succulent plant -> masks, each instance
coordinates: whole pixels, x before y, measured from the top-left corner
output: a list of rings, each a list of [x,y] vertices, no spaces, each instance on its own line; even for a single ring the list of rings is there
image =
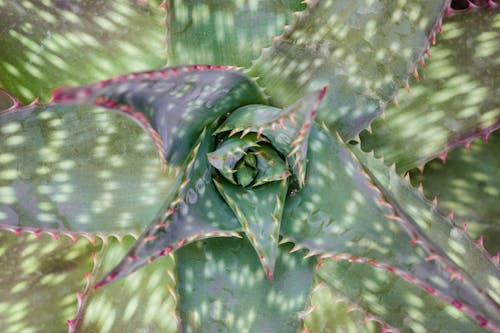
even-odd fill
[[[123,1],[44,1],[3,2],[0,29],[0,179],[0,332],[355,332],[366,331],[463,332],[500,331],[500,255],[491,256],[485,248],[498,252],[499,146],[500,109],[499,105],[500,3],[496,1],[402,1],[286,0],[129,2]],[[444,25],[428,65],[423,61]],[[38,94],[42,97],[27,105],[21,105]]]

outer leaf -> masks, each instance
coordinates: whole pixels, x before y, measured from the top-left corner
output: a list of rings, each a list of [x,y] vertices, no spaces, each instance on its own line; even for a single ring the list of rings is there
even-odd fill
[[[37,106],[33,105],[0,113],[0,227],[15,230],[26,228],[61,231],[103,232],[138,231],[150,222],[162,203],[162,199],[174,185],[174,169],[162,174],[154,146],[146,134],[130,120],[120,115],[107,112],[101,108],[90,106],[61,105]]]
[[[469,282],[476,288],[477,292],[485,296],[482,304],[491,308],[494,313],[489,315],[491,320],[496,320],[498,312],[498,305],[500,285],[500,268],[484,250],[476,245],[466,236],[462,230],[457,228],[436,211],[436,208],[426,201],[422,194],[414,189],[408,182],[400,178],[394,171],[389,169],[380,161],[372,158],[355,147],[354,151],[368,174],[385,197],[394,207],[398,215],[398,219],[407,224],[414,234],[417,241],[431,251],[433,259],[441,260],[451,268],[455,269],[459,277]]]
[[[195,243],[178,251],[177,260],[178,283],[181,302],[180,311],[184,333],[195,332],[281,332],[285,333],[297,331],[300,326],[299,312],[305,307],[308,291],[313,281],[312,268],[309,261],[301,259],[299,254],[288,254],[285,247],[281,247],[272,284],[267,280],[251,245],[246,240],[226,239],[212,239],[207,241]]]
[[[230,0],[214,1],[175,0],[168,2],[167,8],[168,36],[168,65],[203,64],[231,65],[248,67],[251,60],[257,58],[262,48],[270,45],[271,37],[282,32],[283,25],[292,23],[292,12],[305,9],[305,5],[297,0],[247,0],[234,2]]]
[[[484,237],[484,245],[492,253],[500,252],[500,245],[498,241],[500,237],[500,208],[498,204],[500,200],[500,178],[498,174],[500,167],[500,130],[491,134],[488,142],[480,141],[473,142],[469,151],[463,148],[453,150],[448,154],[445,165],[441,160],[436,159],[426,165],[423,174],[416,170],[411,173],[412,184],[423,184],[424,193],[428,198],[439,197],[438,207],[448,213],[453,212],[455,222],[462,225],[467,223],[467,229],[475,238]]]
[[[76,293],[84,289],[85,283],[85,272],[90,272],[92,268],[91,252],[97,248],[84,238],[77,239],[76,244],[66,237],[56,240],[47,235],[39,235],[39,240],[33,235],[24,234],[20,236],[4,231],[0,231],[0,331],[6,333],[67,332],[66,320],[71,318],[77,307],[77,300]]]
[[[373,136],[366,133],[361,137],[364,151],[375,149],[376,154],[383,156],[387,163],[397,163],[398,170],[404,171],[417,167],[436,157],[445,158],[449,150],[460,145],[469,145],[474,138],[487,136],[491,131],[500,127],[500,43],[500,16],[494,12],[481,12],[456,15],[446,19],[439,45],[433,53],[426,69],[422,74],[422,82],[413,87],[410,94],[402,93],[399,99],[400,108],[389,108],[386,121],[376,121],[373,126]]]
[[[162,147],[166,160],[170,163],[176,165],[182,165],[188,155],[192,150],[203,129],[219,119],[223,116],[241,106],[252,103],[264,103],[263,97],[259,89],[250,79],[240,72],[223,66],[196,66],[169,68],[162,70],[124,75],[84,87],[68,88],[61,88],[54,92],[53,100],[59,102],[68,102],[93,103],[105,106],[114,111],[126,114],[141,124]]]
[[[406,222],[390,218],[395,213],[393,209],[368,182],[357,162],[341,144],[330,137],[327,131],[313,127],[310,138],[308,176],[305,187],[301,191],[291,194],[286,201],[283,219],[281,233],[286,239],[296,243],[295,249],[305,248],[310,250],[309,255],[321,254],[325,257],[357,261],[388,270],[418,285],[438,294],[449,302],[472,305],[481,316],[496,318],[497,308],[485,301],[483,296],[470,283],[450,282],[455,272],[439,262],[428,261],[431,253],[427,247],[416,246],[416,233]]]
[[[367,316],[363,310],[349,302],[345,297],[339,295],[330,287],[324,283],[319,283],[310,294],[312,311],[307,316],[304,322],[304,326],[308,332],[334,332],[357,333],[369,333],[381,332],[384,327],[377,322],[374,316]]]
[[[325,121],[330,129],[336,128],[344,138],[352,138],[361,130],[367,127],[373,118],[380,114],[388,101],[392,99],[396,91],[410,72],[414,71],[416,62],[421,58],[449,2],[445,0],[435,1],[380,1],[358,0],[354,1],[318,0],[308,2],[309,8],[301,14],[296,23],[281,36],[275,40],[272,47],[264,52],[251,69],[250,75],[261,78],[259,82],[272,95],[272,104],[278,106],[286,105],[308,92],[314,91],[328,84],[330,88],[318,119]]]
[[[213,129],[202,134],[199,144],[194,149],[192,155],[189,159],[180,186],[175,195],[168,197],[151,225],[144,231],[142,235],[130,249],[125,258],[104,278],[95,287],[99,287],[116,279],[124,277],[155,259],[165,255],[176,249],[196,240],[213,237],[228,237],[233,236],[240,237],[236,232],[242,229],[231,210],[224,200],[219,196],[212,180],[212,174],[206,154],[214,149]]]
[[[335,292],[346,297],[371,313],[379,317],[392,326],[400,328],[404,331],[421,332],[480,332],[485,331],[455,308],[445,303],[406,281],[385,271],[368,266],[344,261],[327,261],[318,270],[318,275],[333,288]]]
[[[44,100],[48,99],[50,90],[56,85],[65,84],[82,84],[127,72],[157,68],[165,65],[166,59],[163,43],[164,29],[160,23],[162,14],[160,10],[140,2],[124,0],[79,2],[30,0],[22,3],[3,0],[0,6],[2,17],[0,25],[0,86],[18,96],[27,103],[39,95]]]
[[[176,296],[173,289],[175,282],[173,272],[173,257],[167,256],[138,272],[131,278],[122,280],[99,290],[91,290],[81,299],[84,306],[80,314],[73,318],[73,324],[76,332],[102,333],[113,332],[157,332],[172,333],[177,332],[177,318],[175,312]],[[96,256],[96,267],[98,267],[89,278],[93,282],[102,277],[104,273],[115,265],[116,259],[123,256],[135,239],[128,237],[120,243],[114,239],[108,239],[100,252]]]

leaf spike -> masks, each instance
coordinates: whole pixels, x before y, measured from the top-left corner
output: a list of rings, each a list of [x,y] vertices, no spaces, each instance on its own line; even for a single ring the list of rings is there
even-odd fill
[[[484,248],[484,244],[483,246],[484,240],[482,235],[477,239],[476,244],[478,245],[482,248]]]
[[[291,250],[290,249],[289,253],[292,253],[297,251],[303,248],[300,246],[301,245],[295,244]]]
[[[415,67],[413,71],[413,75],[418,82],[420,79],[420,75],[419,75],[417,67]]]
[[[408,79],[406,79],[405,82],[405,88],[406,90],[410,95],[411,91],[411,90]]]

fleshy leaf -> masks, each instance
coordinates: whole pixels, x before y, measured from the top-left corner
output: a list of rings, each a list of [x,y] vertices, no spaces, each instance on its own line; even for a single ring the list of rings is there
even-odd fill
[[[288,189],[286,180],[270,182],[260,186],[243,188],[245,187],[224,182],[217,182],[214,178],[214,181],[219,192],[233,211],[238,220],[255,250],[269,279],[272,280],[275,263],[278,253],[278,244],[280,229],[281,217],[283,212],[284,202]]]
[[[177,317],[175,313],[175,308],[177,297],[174,290],[175,284],[175,279],[172,271],[174,264],[172,256],[166,256],[136,273],[133,278],[125,279],[97,290],[90,289],[87,293],[82,293],[82,301],[83,307],[79,313],[73,318],[71,323],[76,332],[104,333],[109,332],[152,332],[173,333],[177,332]],[[95,264],[98,269],[94,270],[88,278],[91,283],[102,277],[102,274],[114,266],[117,258],[122,257],[135,239],[131,237],[127,237],[119,243],[116,239],[107,239],[100,252],[96,253]]]
[[[257,58],[262,48],[270,46],[272,37],[281,33],[284,25],[290,24],[293,20],[292,12],[303,10],[306,6],[299,0],[248,0],[236,2],[232,1],[213,1],[176,0],[169,3],[167,13],[168,31],[168,59],[169,65],[206,64],[230,65],[248,67],[253,59]]]
[[[310,130],[322,101],[328,88],[324,87],[319,90],[308,95],[300,99],[292,105],[285,108],[281,109],[259,105],[248,105],[237,110],[218,128],[217,133],[231,130],[230,135],[242,132],[241,135],[244,136],[250,132],[257,133],[258,138],[262,135],[269,139],[273,146],[282,154],[288,158],[293,170],[293,174],[297,179],[300,187],[303,186],[306,173],[308,140]]]
[[[165,206],[161,208],[153,222],[143,233],[120,263],[95,286],[99,287],[116,279],[124,277],[157,258],[165,255],[176,249],[196,240],[213,237],[240,237],[236,232],[241,231],[241,227],[229,207],[219,195],[212,181],[212,174],[206,154],[214,148],[213,130],[203,132],[187,163],[186,168],[181,180],[181,184],[174,196],[167,197]]]
[[[74,243],[69,237],[62,237],[57,240],[48,235],[44,234],[38,236],[26,234],[20,236],[0,229],[0,331],[5,333],[66,332],[67,328],[66,320],[71,318],[77,307],[77,293],[85,288],[85,272],[92,271],[92,262],[91,253],[99,248],[90,243],[88,239],[80,238]]]
[[[170,164],[182,165],[188,155],[191,151],[202,130],[227,113],[232,111],[241,106],[252,103],[264,103],[263,97],[259,89],[250,79],[240,72],[226,67],[218,66],[196,66],[169,68],[161,70],[124,75],[87,86],[72,88],[59,88],[54,92],[53,101],[58,102],[75,102],[101,105],[117,112],[126,114],[134,119],[142,125],[162,147],[166,161]]]
[[[386,163],[397,163],[398,170],[403,172],[415,167],[421,167],[428,161],[436,157],[446,159],[446,155],[449,150],[458,146],[468,146],[474,138],[483,137],[487,138],[490,132],[500,127],[500,45],[500,15],[495,12],[482,11],[475,13],[466,13],[446,18],[438,47],[432,52],[432,56],[422,74],[421,82],[412,87],[411,94],[403,92],[398,96],[399,108],[393,107],[388,109],[385,122],[379,119],[372,124],[373,134],[365,133],[361,136],[364,151],[375,150],[376,155],[384,156]]]
[[[285,241],[296,243],[295,249],[309,249],[309,254],[361,262],[385,269],[405,278],[418,285],[440,293],[448,302],[457,301],[462,304],[472,304],[477,307],[476,311],[486,317],[495,317],[497,312],[469,282],[451,281],[454,271],[438,261],[428,260],[433,257],[426,247],[417,245],[414,231],[403,221],[391,218],[395,213],[394,208],[390,206],[362,173],[362,168],[349,152],[341,143],[331,138],[327,131],[314,126],[310,138],[308,175],[304,189],[290,195],[286,200],[283,221],[281,232]]]
[[[334,332],[357,333],[369,333],[398,331],[384,323],[377,317],[364,311],[364,310],[336,292],[324,282],[320,282],[315,286],[310,294],[312,311],[307,315],[304,321],[304,325],[308,332]]]
[[[51,89],[60,84],[83,84],[127,72],[144,70],[161,67],[167,63],[164,42],[165,27],[160,24],[164,13],[155,6],[148,5],[145,1],[112,0],[81,2],[73,2],[53,0],[46,1],[34,0],[21,4],[9,1],[2,1],[0,8],[2,19],[0,23],[0,86],[13,93],[25,102],[29,102],[38,96],[47,101]]]
[[[353,150],[363,166],[368,175],[384,196],[387,201],[394,207],[399,220],[408,224],[415,234],[415,238],[419,243],[428,247],[433,254],[432,258],[442,261],[456,270],[456,276],[464,281],[470,282],[480,294],[485,295],[487,300],[486,305],[490,302],[497,303],[500,299],[500,267],[482,248],[477,246],[462,230],[456,227],[448,220],[437,212],[436,207],[424,198],[423,194],[413,188],[409,182],[401,178],[381,161],[375,159],[362,151],[357,147],[353,146]],[[493,316],[491,320],[498,320],[498,316]]]
[[[178,284],[180,296],[180,314],[183,326],[183,332],[189,333],[196,332],[239,332],[243,333],[260,332],[272,332],[281,333],[296,332],[300,327],[300,313],[305,307],[308,293],[313,281],[312,267],[309,260],[302,260],[302,253],[288,254],[288,246],[281,246],[277,260],[273,282],[267,280],[253,249],[246,240],[226,239],[211,239],[206,241],[195,243],[178,251],[177,259]]]
[[[474,141],[468,150],[463,147],[454,150],[449,153],[444,164],[438,158],[426,164],[423,175],[419,170],[412,170],[411,177],[413,185],[422,184],[424,193],[427,198],[438,198],[438,208],[443,210],[445,214],[453,213],[455,223],[462,225],[467,224],[467,231],[477,239],[484,238],[484,246],[493,254],[500,252],[500,222],[499,218],[500,214],[500,180],[498,176],[500,168],[500,131],[495,131],[489,137],[488,142],[480,140]]]
[[[448,0],[430,1],[378,1],[362,0],[350,1],[328,0],[308,1],[308,8],[300,14],[294,25],[286,29],[283,35],[275,39],[271,48],[264,50],[260,58],[253,64],[249,74],[260,79],[259,83],[272,96],[271,105],[284,106],[308,92],[314,91],[325,85],[329,85],[329,92],[319,114],[319,120],[324,121],[330,129],[334,129],[347,139],[355,137],[359,131],[367,127],[373,118],[381,114],[387,102],[391,100],[397,90],[414,70],[418,61],[428,47],[443,15],[449,4]]]
[[[52,105],[45,106],[30,106],[14,109],[0,114],[0,227],[18,231],[24,229],[38,230],[96,232],[107,233],[129,231],[138,233],[149,223],[163,203],[163,199],[175,184],[175,170],[169,169],[162,173],[154,145],[145,133],[129,119],[94,106]]]
[[[234,184],[237,184],[236,179],[233,177],[237,170],[237,163],[246,155],[251,153],[246,151],[252,148],[260,148],[259,141],[255,134],[253,135],[248,135],[243,138],[234,137],[226,139],[216,150],[207,154],[207,157],[211,165],[221,173],[227,181],[229,181]]]
[[[460,311],[451,305],[445,303],[425,291],[390,273],[370,266],[344,261],[337,261],[329,260],[321,265],[317,270],[319,277],[334,289],[336,293],[345,297],[370,313],[381,318],[391,326],[400,328],[404,331],[410,330],[414,332],[439,332],[443,331],[458,332],[488,332],[471,320]]]

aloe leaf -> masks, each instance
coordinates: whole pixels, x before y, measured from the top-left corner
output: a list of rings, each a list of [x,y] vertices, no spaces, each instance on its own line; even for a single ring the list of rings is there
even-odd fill
[[[261,186],[253,187],[243,187],[223,182],[219,183],[214,180],[218,190],[232,210],[245,231],[247,237],[257,253],[258,258],[259,258],[268,278],[272,281],[276,260],[278,253],[278,242],[281,218],[283,212],[284,202],[288,188],[286,180],[271,182]]]
[[[304,327],[307,332],[334,332],[357,333],[391,332],[391,327],[382,322],[379,318],[367,313],[360,307],[350,302],[347,298],[338,295],[333,289],[323,282],[316,285],[310,294],[311,310],[304,319]]]
[[[101,105],[114,111],[126,114],[138,122],[148,131],[158,144],[160,150],[169,164],[181,165],[193,148],[203,129],[226,114],[241,106],[252,103],[264,103],[264,99],[258,87],[242,73],[236,70],[221,66],[195,66],[168,68],[161,70],[124,75],[83,87],[67,88],[59,88],[54,92],[53,101],[58,102],[73,102],[95,104]]]
[[[306,248],[310,251],[308,255],[320,255],[331,258],[358,261],[382,268],[401,276],[424,288],[435,291],[449,302],[456,301],[462,304],[473,304],[483,317],[496,317],[496,308],[487,302],[471,283],[450,282],[453,272],[440,262],[430,261],[432,253],[425,247],[417,246],[415,233],[407,224],[397,219],[390,218],[396,212],[373,187],[362,173],[361,167],[346,148],[339,142],[331,138],[328,132],[314,126],[310,138],[308,174],[304,188],[296,193],[292,193],[286,200],[283,221],[281,231],[285,241],[291,241],[296,244],[294,249]]]
[[[24,234],[20,236],[1,230],[0,235],[0,297],[0,331],[7,333],[63,332],[67,331],[66,320],[70,318],[77,308],[77,293],[84,289],[86,282],[84,273],[92,271],[92,261],[91,254],[97,247],[84,238],[75,239],[75,244],[69,237],[62,237],[57,240],[46,234],[38,235],[39,240],[35,235]]]
[[[100,287],[116,279],[124,277],[157,258],[164,256],[185,245],[196,240],[214,237],[240,237],[237,233],[241,228],[230,208],[219,195],[212,181],[212,174],[206,154],[213,149],[215,144],[212,130],[204,131],[186,164],[185,170],[180,181],[181,185],[174,194],[166,198],[165,204],[159,211],[152,223],[146,228],[141,236],[131,248],[121,262],[108,273],[95,287]]]
[[[44,106],[32,105],[0,113],[0,227],[18,231],[24,229],[38,230],[96,232],[107,233],[125,231],[138,232],[148,225],[161,205],[162,200],[175,184],[175,170],[170,169],[162,173],[155,147],[147,135],[135,124],[127,118],[95,106],[51,105]]]
[[[383,156],[387,163],[397,163],[398,169],[403,172],[415,167],[420,167],[433,158],[438,157],[445,159],[448,151],[458,146],[468,146],[475,137],[487,137],[490,132],[500,127],[500,46],[498,42],[500,35],[500,16],[494,12],[482,11],[461,14],[446,18],[438,47],[433,51],[427,67],[421,74],[421,82],[412,87],[410,95],[404,92],[398,95],[399,108],[390,107],[386,115],[386,121],[377,120],[372,124],[373,136],[365,132],[361,137],[364,150],[374,150],[377,155]]]
[[[498,204],[500,200],[500,179],[498,175],[500,168],[500,131],[495,131],[489,137],[488,143],[482,140],[474,141],[468,149],[461,147],[450,152],[446,159],[446,163],[436,159],[426,164],[423,175],[419,170],[414,170],[410,173],[413,185],[422,184],[424,193],[427,198],[438,198],[438,207],[446,214],[453,212],[454,220],[458,225],[467,225],[467,231],[479,241],[483,238],[485,247],[492,253],[496,253],[500,251],[498,240],[500,236],[500,226],[499,222],[500,208]]]
[[[326,86],[318,90],[303,97],[290,106],[283,109],[259,105],[249,105],[235,110],[218,129],[216,133],[231,131],[229,135],[233,135],[242,131],[241,136],[245,136],[248,132],[257,133],[257,139],[264,135],[280,153],[287,157],[289,163],[292,167],[294,177],[298,180],[299,187],[303,186],[306,173],[308,141],[309,133],[319,108],[320,104],[326,94],[327,88]]]
[[[440,332],[444,331],[455,332],[486,332],[487,330],[481,327],[454,307],[441,301],[424,290],[384,270],[377,269],[368,265],[331,260],[324,263],[317,269],[318,276],[333,288],[335,292],[345,297],[370,313],[382,319],[386,323],[403,331],[422,332]]]
[[[353,151],[360,160],[363,167],[373,182],[379,189],[386,199],[394,208],[397,215],[393,218],[406,224],[415,235],[416,241],[429,249],[434,260],[442,261],[451,269],[456,271],[456,277],[472,284],[478,293],[485,296],[486,301],[480,302],[486,306],[491,303],[494,309],[498,307],[500,284],[500,267],[483,249],[470,240],[465,233],[439,214],[434,206],[424,198],[423,194],[412,187],[409,181],[402,179],[382,162],[364,153],[357,147],[353,147]],[[493,315],[490,319],[496,320]]]
[[[305,308],[309,289],[312,285],[313,277],[310,260],[303,260],[301,253],[289,254],[287,246],[280,246],[273,282],[269,283],[251,246],[246,240],[226,239],[211,239],[206,241],[195,243],[178,251],[177,258],[178,287],[181,301],[179,310],[184,332],[289,332],[296,332],[300,327],[300,312]]]
[[[368,126],[372,119],[381,113],[385,106],[415,67],[427,47],[445,11],[448,7],[450,1],[402,1],[395,3],[391,1],[370,1],[366,0],[346,1],[326,0],[328,1],[309,1],[307,9],[300,15],[294,25],[285,30],[283,35],[275,39],[271,48],[264,50],[261,56],[252,66],[249,75],[260,78],[259,82],[272,97],[271,104],[278,106],[286,105],[291,101],[296,100],[306,92],[314,91],[325,85],[329,85],[329,91],[325,101],[322,105],[319,119],[325,122],[330,129],[335,129],[345,138],[353,138],[360,131]]]
[[[48,99],[50,90],[61,84],[71,85],[89,83],[126,72],[144,70],[160,67],[166,65],[166,56],[163,43],[165,28],[161,23],[163,12],[155,6],[148,5],[143,2],[123,0],[109,1],[72,2],[52,0],[47,1],[36,0],[23,3],[3,1],[0,6],[2,17],[0,24],[0,43],[2,47],[0,51],[0,85],[27,103],[39,95],[44,101]]]
[[[167,19],[168,61],[169,65],[202,64],[208,64],[231,65],[248,67],[253,59],[257,58],[262,48],[270,45],[271,37],[281,33],[284,25],[289,24],[293,21],[292,12],[305,9],[305,4],[298,0],[248,0],[236,2],[228,0],[220,1],[213,1],[176,0],[168,2],[167,13]]]
[[[172,257],[166,256],[138,272],[131,278],[118,281],[113,284],[97,290],[90,289],[82,299],[83,306],[79,312],[75,312],[72,318],[71,327],[76,332],[104,333],[113,332],[159,332],[172,333],[177,332],[178,319],[175,313],[176,297],[175,290],[175,278],[173,272],[174,261]],[[92,283],[102,278],[103,274],[114,266],[117,258],[122,257],[130,246],[135,241],[134,237],[126,237],[120,242],[113,238],[108,238],[100,251],[96,253],[95,264],[97,268],[89,278]]]

